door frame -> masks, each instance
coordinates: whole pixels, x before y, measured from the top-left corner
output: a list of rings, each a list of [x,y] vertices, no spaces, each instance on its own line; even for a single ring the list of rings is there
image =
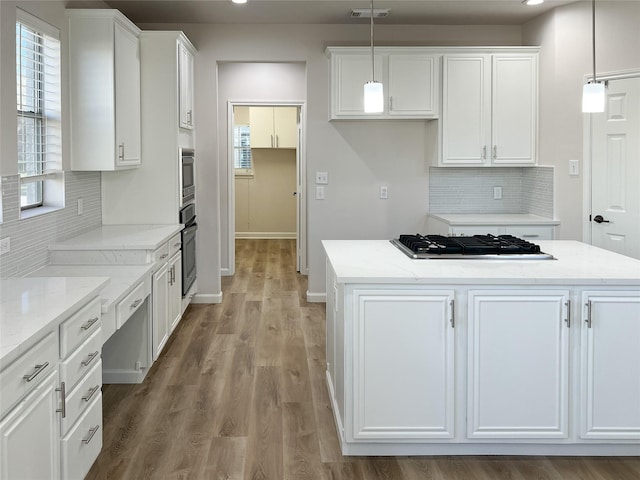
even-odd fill
[[[235,272],[235,182],[233,140],[233,111],[235,106],[294,106],[299,108],[298,143],[296,154],[296,211],[297,215],[296,222],[296,251],[297,255],[296,264],[299,272],[304,275],[308,275],[307,252],[307,220],[306,187],[306,115],[305,102],[299,101],[244,101],[230,100],[227,104],[227,186],[228,250],[226,254],[228,261],[228,269],[221,269],[221,275],[226,276],[232,276]]]
[[[583,114],[583,204],[582,241],[589,244],[592,244],[591,222],[588,217],[591,215],[592,189],[593,185],[592,180],[592,120],[592,113],[588,114]],[[627,70],[601,73],[596,75],[599,81],[608,81],[640,77],[640,69]],[[593,74],[583,76],[585,83],[593,79]]]

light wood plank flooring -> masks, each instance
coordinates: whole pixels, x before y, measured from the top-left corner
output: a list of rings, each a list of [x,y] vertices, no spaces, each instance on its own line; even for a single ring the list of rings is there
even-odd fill
[[[87,479],[153,479],[348,480],[458,480],[640,480],[640,458],[494,457],[341,457],[325,384],[324,333],[324,305],[305,302],[306,278],[295,272],[295,243],[290,240],[237,240],[236,275],[223,278],[223,303],[218,305],[191,305],[142,385],[105,385],[104,390],[104,443],[102,451]]]

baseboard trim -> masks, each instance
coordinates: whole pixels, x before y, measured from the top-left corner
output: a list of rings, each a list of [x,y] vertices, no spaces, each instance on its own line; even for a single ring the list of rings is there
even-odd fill
[[[296,232],[235,232],[235,239],[296,239]]]
[[[149,369],[147,367],[140,370],[128,369],[103,369],[102,376],[102,384],[138,384],[142,383]]]
[[[313,293],[308,291],[306,292],[307,302],[312,303],[326,303],[326,293]]]
[[[215,294],[206,294],[196,293],[193,298],[191,302],[193,304],[217,304],[222,303],[222,299],[223,295],[222,292]]]

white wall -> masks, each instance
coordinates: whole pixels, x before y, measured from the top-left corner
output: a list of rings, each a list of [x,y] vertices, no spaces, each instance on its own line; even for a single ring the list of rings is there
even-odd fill
[[[555,165],[556,216],[561,222],[558,238],[582,240],[582,177],[569,177],[568,160],[573,159],[582,160],[583,115],[581,111],[581,98],[584,75],[592,72],[591,41],[591,2],[582,1],[557,8],[523,26],[522,35],[524,44],[541,46],[540,61],[540,164]],[[597,72],[605,72],[640,68],[640,1],[596,2],[596,34]]]

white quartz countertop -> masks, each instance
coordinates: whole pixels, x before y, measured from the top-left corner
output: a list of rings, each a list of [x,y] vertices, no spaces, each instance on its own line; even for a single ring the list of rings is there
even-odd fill
[[[101,277],[83,277],[17,278],[0,278],[1,299],[0,304],[0,370],[9,364],[48,333],[56,329],[58,325],[101,291],[109,282],[109,278]]]
[[[322,244],[340,283],[408,283],[431,284],[469,284],[490,285],[505,284],[572,285],[636,285],[640,290],[640,260],[634,259],[576,241],[547,240],[537,242],[544,252],[552,254],[557,260],[498,260],[466,259],[462,260],[436,259],[415,260],[410,258],[386,240],[323,240]]]
[[[184,225],[180,224],[173,225],[104,225],[95,229],[61,242],[49,245],[49,250],[152,250],[157,248],[183,229]]]
[[[110,277],[110,283],[100,292],[101,300],[101,310],[104,315],[127,295],[130,290],[146,278],[144,277],[149,275],[155,265],[151,264],[144,264],[142,265],[48,265],[30,274],[30,277]]]
[[[495,225],[499,226],[514,225],[557,225],[561,223],[554,219],[531,214],[461,214],[429,213],[428,216],[445,222],[452,226],[471,225]]]

